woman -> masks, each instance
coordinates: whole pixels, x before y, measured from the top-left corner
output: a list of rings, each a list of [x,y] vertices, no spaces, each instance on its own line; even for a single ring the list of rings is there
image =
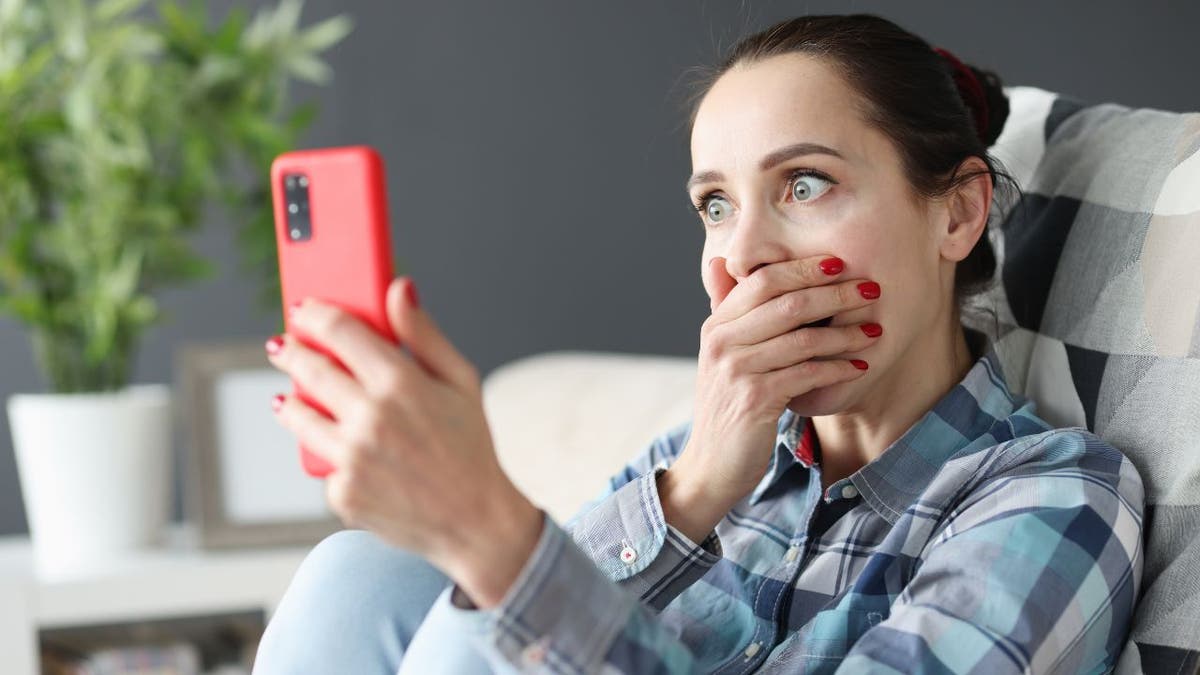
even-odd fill
[[[610,482],[610,489],[561,527],[518,492],[497,465],[483,413],[477,374],[417,306],[410,280],[397,280],[388,294],[392,322],[413,358],[390,348],[337,309],[309,301],[294,316],[295,324],[341,354],[357,382],[287,336],[269,347],[276,365],[324,395],[339,422],[325,421],[295,399],[281,399],[280,422],[340,468],[327,481],[329,503],[352,528],[320,543],[302,565],[267,629],[258,653],[258,672],[478,672],[537,669],[559,672],[1103,672],[1114,667],[1141,584],[1143,483],[1123,454],[1082,428],[1056,429],[1035,415],[1034,404],[1009,391],[987,337],[960,324],[962,301],[992,279],[996,263],[985,230],[997,180],[1007,178],[987,152],[1009,113],[1000,82],[878,16],[801,16],[746,38],[706,82],[692,117],[690,194],[706,232],[700,275],[713,308],[701,331],[693,418],[661,435]]]

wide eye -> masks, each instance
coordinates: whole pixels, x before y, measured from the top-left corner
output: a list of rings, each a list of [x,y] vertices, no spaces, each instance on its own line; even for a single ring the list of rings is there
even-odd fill
[[[705,211],[710,221],[715,223],[720,222],[729,214],[730,206],[728,202],[722,198],[713,196],[706,201]]]
[[[791,176],[791,195],[797,202],[809,201],[822,194],[834,183],[830,180],[814,173],[796,172]],[[826,187],[821,187],[822,183]]]

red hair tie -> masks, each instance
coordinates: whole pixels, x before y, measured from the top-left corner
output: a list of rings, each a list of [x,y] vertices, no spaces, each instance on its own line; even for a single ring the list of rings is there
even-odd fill
[[[938,47],[932,48],[954,67],[954,79],[960,93],[973,113],[977,134],[985,144],[989,121],[987,99],[982,85],[972,70],[948,50]]]

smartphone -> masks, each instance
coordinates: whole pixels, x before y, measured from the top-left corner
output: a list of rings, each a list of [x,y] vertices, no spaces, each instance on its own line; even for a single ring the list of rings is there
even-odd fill
[[[279,155],[273,162],[270,173],[285,329],[306,345],[330,357],[336,366],[350,372],[332,352],[308,337],[293,331],[287,318],[287,307],[307,297],[335,304],[367,324],[388,341],[397,343],[386,314],[386,290],[393,277],[384,163],[372,147],[359,145],[294,151]],[[299,448],[302,467],[310,476],[324,478],[335,468],[301,443]],[[335,417],[292,380],[293,394],[330,419]]]

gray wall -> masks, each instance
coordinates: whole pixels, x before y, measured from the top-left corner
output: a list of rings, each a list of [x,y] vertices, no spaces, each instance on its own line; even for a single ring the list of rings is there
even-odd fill
[[[309,0],[304,16],[307,23],[348,8],[356,20],[356,30],[329,54],[336,76],[328,88],[297,87],[297,99],[321,98],[322,113],[305,142],[310,146],[370,143],[386,158],[398,266],[415,277],[423,300],[450,337],[484,374],[512,359],[547,350],[578,349],[694,355],[708,304],[698,277],[702,231],[681,186],[690,169],[683,120],[681,75],[688,66],[711,63],[737,36],[792,14],[855,11],[878,12],[977,65],[997,70],[1008,84],[1034,85],[1083,98],[1182,111],[1200,110],[1193,64],[1200,63],[1200,46],[1193,34],[1200,21],[1200,3],[1062,2],[960,3],[930,2],[581,2],[342,2]],[[209,281],[159,294],[172,319],[147,334],[134,371],[134,382],[170,382],[173,350],[185,342],[231,338],[266,339],[277,316],[253,304],[253,285],[240,270],[229,224],[217,215],[195,241],[201,251],[218,261],[221,274]],[[0,318],[0,395],[45,390],[22,326]],[[26,532],[6,415],[0,415],[0,534]],[[234,2],[209,3],[221,15]]]

